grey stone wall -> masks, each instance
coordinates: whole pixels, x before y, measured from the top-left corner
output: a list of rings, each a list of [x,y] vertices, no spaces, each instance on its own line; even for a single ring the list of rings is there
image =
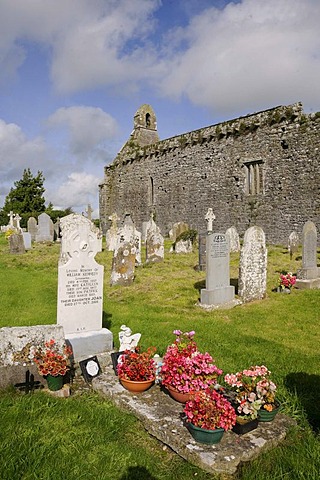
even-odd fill
[[[117,156],[112,164],[105,167],[104,181],[100,188],[100,218],[103,231],[110,227],[109,215],[116,212],[122,219],[125,213],[130,213],[137,228],[141,229],[142,222],[149,220],[151,211],[155,213],[155,219],[163,234],[167,234],[174,222],[183,221],[200,232],[205,230],[205,214],[211,206],[216,216],[214,231],[224,231],[232,225],[236,227],[241,237],[252,224],[263,228],[267,243],[278,243],[287,244],[289,234],[295,228],[300,235],[304,223],[308,220],[314,221],[319,231],[320,223],[320,166],[319,162],[320,140],[320,114],[304,115],[301,104],[295,104],[290,106],[280,107],[204,128],[148,145],[129,144]]]

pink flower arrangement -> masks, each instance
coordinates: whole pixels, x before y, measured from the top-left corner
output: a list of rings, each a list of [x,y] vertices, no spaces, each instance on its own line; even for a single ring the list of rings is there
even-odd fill
[[[283,289],[287,288],[290,289],[296,284],[296,276],[295,276],[290,272],[286,274],[280,274],[279,281],[279,286]]]
[[[217,376],[222,374],[222,371],[213,364],[213,360],[209,353],[199,353],[197,345],[193,338],[196,332],[192,331],[183,333],[179,330],[173,330],[176,337],[175,341],[172,345],[168,346],[167,350],[163,358],[163,364],[161,370],[161,381],[164,386],[170,386],[181,393],[194,393],[216,383]]]
[[[57,345],[55,340],[52,339],[44,343],[44,347],[33,347],[31,351],[31,355],[33,360],[36,364],[38,368],[40,374],[44,376],[50,375],[52,376],[65,375],[69,368],[70,358],[72,351],[71,347],[64,345],[60,348]]]
[[[236,422],[236,414],[234,409],[226,398],[215,390],[211,388],[195,393],[191,401],[186,402],[184,410],[185,416],[186,414],[187,423],[192,423],[194,426],[208,430],[213,430],[218,428],[222,428],[226,431],[231,429]]]
[[[238,414],[252,419],[257,417],[258,411],[262,408],[271,412],[276,406],[275,402],[276,386],[269,378],[271,373],[263,364],[262,366],[253,366],[235,374],[229,374],[225,375],[224,380],[231,388],[228,396],[232,401]]]
[[[142,381],[153,380],[155,379],[156,365],[153,359],[156,349],[155,347],[150,347],[144,352],[140,352],[140,348],[136,347],[134,351],[127,350],[120,356],[118,365],[117,366],[117,371],[119,378],[132,381]]]

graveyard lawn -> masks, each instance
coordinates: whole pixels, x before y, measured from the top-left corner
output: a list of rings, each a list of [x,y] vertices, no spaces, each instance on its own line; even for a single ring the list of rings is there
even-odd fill
[[[128,325],[133,332],[142,332],[141,346],[156,345],[158,354],[163,355],[172,340],[172,330],[195,331],[199,349],[210,353],[224,373],[238,371],[249,365],[267,365],[278,388],[277,393],[283,412],[295,418],[298,423],[280,447],[265,453],[240,471],[237,478],[242,480],[307,479],[317,480],[320,469],[320,377],[319,372],[320,312],[320,290],[299,290],[293,287],[291,295],[280,295],[273,291],[281,272],[296,272],[301,266],[301,248],[291,258],[287,250],[279,246],[268,246],[268,265],[267,298],[226,310],[205,311],[197,305],[200,289],[204,287],[205,272],[197,271],[198,254],[169,254],[170,242],[166,241],[164,262],[144,265],[136,269],[136,278],[131,286],[110,286],[112,253],[104,251],[96,255],[97,262],[105,267],[104,290],[104,326],[112,331],[116,347],[119,347],[118,334],[122,324]],[[48,478],[71,479],[79,478],[121,480],[137,478],[172,480],[172,466],[177,479],[208,479],[213,477],[186,463],[148,435],[137,420],[128,414],[119,411],[107,401],[88,390],[78,391],[68,399],[56,399],[38,391],[30,395],[7,391],[0,394],[2,460],[0,464],[0,478],[40,478]],[[57,280],[59,245],[33,244],[32,249],[21,255],[10,255],[8,241],[0,235],[1,327],[55,324],[57,312]],[[239,254],[231,253],[231,283],[237,285]]]

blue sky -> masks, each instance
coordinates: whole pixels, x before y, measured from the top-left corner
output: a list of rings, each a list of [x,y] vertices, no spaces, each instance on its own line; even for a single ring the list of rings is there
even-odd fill
[[[98,217],[98,185],[103,178],[104,166],[111,162],[131,133],[135,111],[144,103],[151,104],[156,114],[159,135],[162,139],[257,111],[301,101],[306,113],[320,110],[320,0],[116,0],[0,0],[0,209],[13,183],[21,178],[24,168],[30,168],[35,175],[40,169],[45,175],[45,198],[59,208],[73,207],[76,212],[83,212],[89,202],[94,208],[94,216]]]

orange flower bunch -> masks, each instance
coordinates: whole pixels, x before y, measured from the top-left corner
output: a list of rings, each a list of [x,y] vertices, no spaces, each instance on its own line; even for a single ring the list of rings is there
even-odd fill
[[[42,347],[35,348],[32,353],[33,355],[33,360],[37,365],[40,374],[44,376],[50,375],[55,376],[61,375],[65,375],[67,371],[70,367],[70,357],[72,354],[72,348],[64,344],[60,349],[56,344],[56,340],[52,339],[44,343],[45,344],[44,348]]]

